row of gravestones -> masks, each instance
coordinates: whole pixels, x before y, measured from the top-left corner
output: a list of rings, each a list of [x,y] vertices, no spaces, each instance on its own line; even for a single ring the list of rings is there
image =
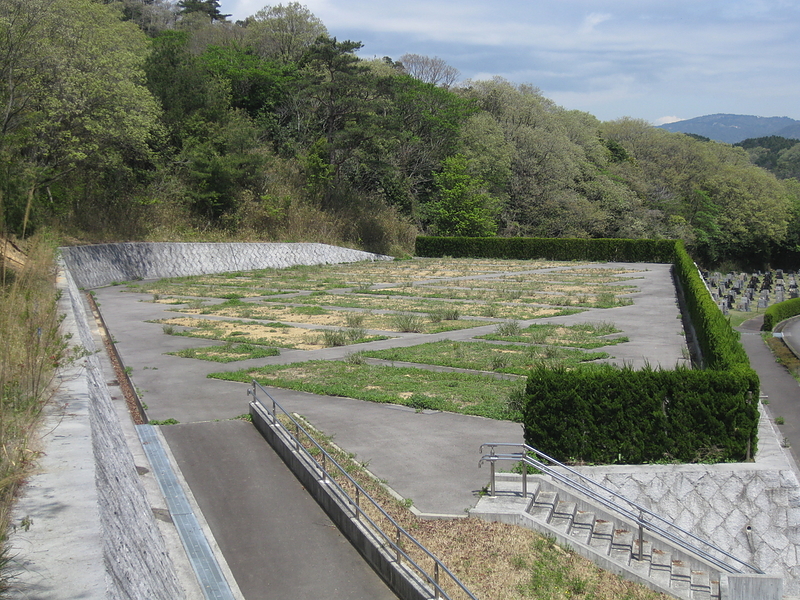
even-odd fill
[[[800,297],[800,290],[798,290],[798,277],[800,273],[789,271],[775,270],[777,271],[757,272],[752,274],[740,273],[722,274],[718,272],[701,271],[707,286],[713,297],[725,315],[731,310],[737,310],[746,312],[762,310],[775,303],[782,302],[787,299]]]

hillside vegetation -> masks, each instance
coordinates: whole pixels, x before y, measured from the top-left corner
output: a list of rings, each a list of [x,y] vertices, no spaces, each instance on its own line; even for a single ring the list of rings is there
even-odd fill
[[[680,238],[705,263],[735,262],[766,263],[798,245],[798,190],[797,179],[782,180],[752,164],[746,150],[657,129],[642,121],[626,119],[603,123],[590,114],[559,107],[534,87],[500,79],[456,83],[457,71],[439,59],[412,54],[373,60],[359,59],[360,42],[339,39],[299,2],[266,7],[242,22],[227,22],[216,0],[188,1],[5,0],[0,5],[0,214],[4,230],[24,236],[48,223],[81,240],[247,239],[336,242],[393,254],[412,251],[415,234],[560,237]]]

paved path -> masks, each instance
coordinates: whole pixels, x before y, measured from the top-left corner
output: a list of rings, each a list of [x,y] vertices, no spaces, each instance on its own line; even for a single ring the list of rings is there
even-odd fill
[[[346,574],[355,568],[336,535],[326,535],[325,515],[314,517],[298,505],[308,498],[275,460],[270,449],[248,425],[228,420],[247,412],[246,385],[206,379],[207,373],[265,364],[283,364],[301,360],[342,358],[354,349],[346,347],[312,351],[283,351],[279,357],[224,364],[167,356],[165,352],[208,345],[209,340],[165,335],[160,324],[147,321],[176,315],[164,305],[146,301],[152,297],[124,292],[120,286],[96,290],[98,303],[125,365],[132,369],[132,378],[152,419],[176,418],[182,425],[161,428],[247,600],[276,597],[360,598],[362,592],[344,590],[299,594],[306,584],[291,579],[292,594],[270,596],[268,589],[282,581],[277,563],[296,565],[301,541],[328,538],[325,551],[301,553],[309,570],[296,567],[290,575],[308,574],[311,580],[331,568]],[[475,504],[477,494],[488,480],[488,471],[478,469],[479,444],[490,441],[521,442],[523,433],[519,424],[461,415],[434,412],[282,390],[271,391],[287,410],[299,413],[360,460],[423,513],[461,515]],[[670,368],[685,360],[685,345],[669,265],[603,265],[603,269],[618,266],[642,268],[634,283],[640,286],[633,305],[541,320],[536,322],[614,322],[631,341],[607,349],[618,362],[640,366],[646,363]],[[405,335],[359,347],[382,348],[446,339],[458,340],[494,330],[494,324],[479,328],[434,335]],[[330,563],[340,553],[344,564]]]
[[[758,372],[760,380],[762,399],[766,401],[765,408],[772,418],[783,417],[785,423],[777,427],[789,444],[792,455],[796,464],[800,464],[800,412],[800,386],[784,366],[776,362],[775,357],[763,341],[761,329],[764,315],[745,321],[739,329],[742,343],[749,357],[752,367]],[[792,339],[800,340],[800,321],[795,321],[794,326],[784,331],[789,334],[785,339],[791,344]]]

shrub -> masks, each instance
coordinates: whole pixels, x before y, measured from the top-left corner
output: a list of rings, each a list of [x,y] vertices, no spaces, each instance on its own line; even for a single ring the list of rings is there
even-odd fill
[[[423,325],[423,320],[420,315],[413,313],[400,313],[392,316],[392,321],[393,325],[398,331],[408,333],[418,333],[422,331]]]

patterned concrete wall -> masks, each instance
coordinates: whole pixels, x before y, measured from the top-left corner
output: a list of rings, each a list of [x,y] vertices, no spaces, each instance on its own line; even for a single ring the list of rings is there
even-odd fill
[[[760,450],[754,463],[706,465],[669,465],[580,467],[579,471],[612,490],[650,509],[654,512],[769,574],[780,575],[784,578],[784,593],[793,597],[800,596],[800,487],[793,462],[778,442],[778,437],[762,410],[759,438]]]
[[[79,287],[85,289],[107,285],[114,282],[216,273],[266,268],[284,268],[296,265],[311,265],[331,263],[345,263],[369,260],[392,260],[390,257],[350,249],[314,243],[119,243],[67,247],[61,248],[63,259]]]

